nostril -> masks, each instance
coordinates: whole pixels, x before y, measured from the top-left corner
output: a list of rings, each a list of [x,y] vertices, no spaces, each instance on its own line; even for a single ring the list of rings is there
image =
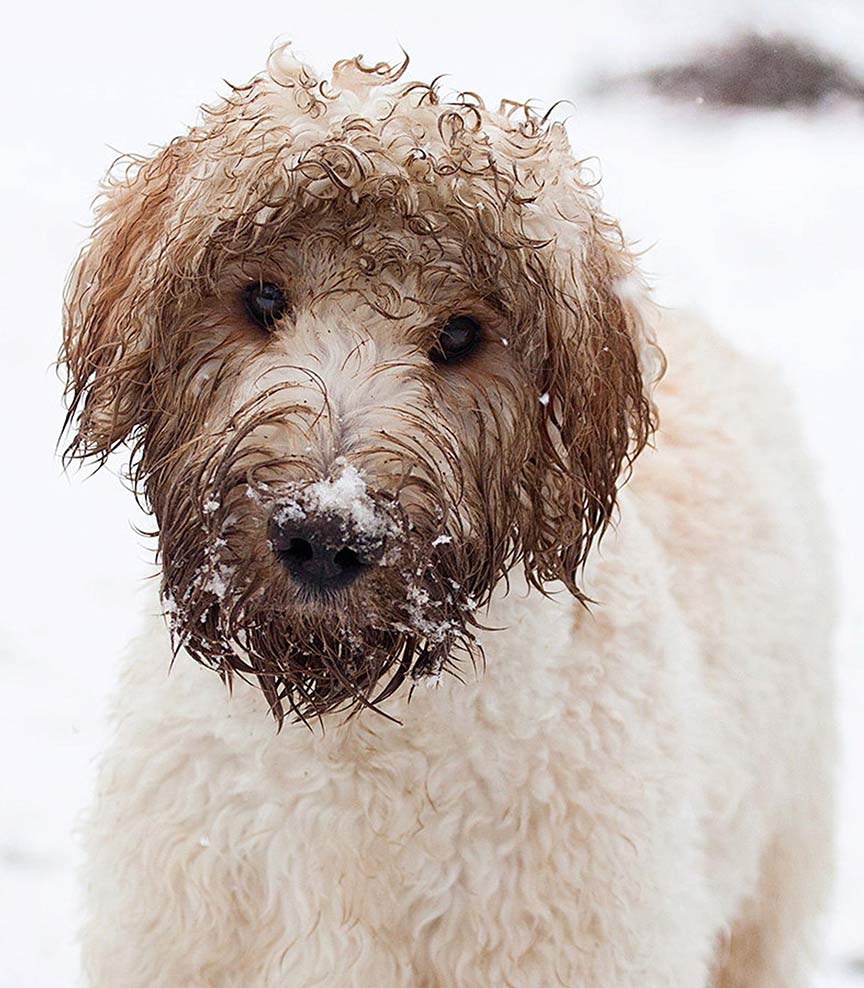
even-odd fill
[[[363,568],[363,564],[354,550],[344,547],[337,552],[334,557],[335,564],[346,574]]]
[[[295,537],[290,540],[287,546],[279,551],[279,555],[287,562],[292,562],[301,564],[312,559],[314,551],[311,545],[307,540]]]

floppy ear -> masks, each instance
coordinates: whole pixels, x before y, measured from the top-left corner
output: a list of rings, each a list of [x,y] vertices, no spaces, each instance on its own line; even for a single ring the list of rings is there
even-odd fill
[[[538,587],[550,580],[561,580],[575,596],[583,598],[575,579],[594,541],[601,536],[613,515],[619,487],[633,462],[650,438],[656,424],[649,389],[662,371],[663,357],[653,340],[649,323],[653,310],[642,281],[617,225],[600,213],[594,213],[588,229],[582,230],[575,253],[554,244],[547,268],[546,352],[542,372],[538,433],[529,494],[533,516],[523,540],[527,577]]]
[[[152,341],[152,294],[153,256],[165,226],[169,186],[177,151],[171,146],[159,155],[127,171],[122,178],[107,181],[96,209],[96,222],[89,242],[82,250],[69,277],[64,298],[64,324],[60,363],[65,368],[67,413],[65,427],[74,432],[65,456],[103,460],[147,419]]]

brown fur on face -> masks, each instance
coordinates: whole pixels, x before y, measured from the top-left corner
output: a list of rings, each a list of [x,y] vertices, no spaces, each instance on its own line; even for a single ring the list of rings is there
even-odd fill
[[[495,585],[519,562],[537,588],[559,579],[579,599],[578,568],[612,516],[620,474],[648,440],[654,422],[645,384],[652,347],[643,319],[632,257],[568,149],[562,129],[511,103],[493,115],[475,98],[441,104],[433,87],[399,82],[403,69],[339,62],[331,82],[319,82],[283,50],[275,53],[267,72],[206,113],[202,124],[149,160],[136,162],[106,186],[95,230],[69,281],[62,358],[68,374],[70,457],[103,459],[124,441],[132,448],[132,476],[158,522],[166,601],[177,643],[227,677],[234,671],[257,678],[280,720],[286,705],[304,716],[352,704],[377,703],[407,676],[451,667],[459,650],[477,654],[472,629]],[[389,527],[386,560],[356,586],[324,601],[305,598],[278,564],[268,540],[268,519],[283,501],[325,478],[336,484],[347,466],[361,471],[369,503]],[[443,324],[453,314],[469,314],[484,326],[481,346],[460,365],[441,367],[428,358]],[[250,324],[239,301],[243,286],[260,280],[284,285],[290,308],[271,335]]]

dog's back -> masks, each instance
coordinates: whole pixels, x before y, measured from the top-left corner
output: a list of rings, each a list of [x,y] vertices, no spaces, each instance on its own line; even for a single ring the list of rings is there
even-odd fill
[[[667,314],[659,335],[670,366],[657,394],[660,418],[655,450],[648,450],[637,466],[629,493],[665,553],[672,595],[698,638],[705,686],[714,701],[706,728],[711,743],[703,775],[707,802],[706,833],[711,885],[734,914],[724,986],[770,984],[797,985],[804,976],[805,955],[813,940],[802,932],[801,954],[781,962],[786,943],[825,900],[832,873],[833,672],[830,652],[834,605],[831,541],[812,466],[803,448],[792,400],[773,369],[740,354],[696,319]],[[778,964],[783,975],[762,972]]]

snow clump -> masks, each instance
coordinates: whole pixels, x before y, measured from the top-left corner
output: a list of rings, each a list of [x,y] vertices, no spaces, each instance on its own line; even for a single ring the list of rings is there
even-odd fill
[[[363,473],[342,456],[334,461],[334,470],[331,476],[300,488],[280,502],[275,518],[277,522],[299,521],[310,515],[330,516],[342,522],[356,534],[372,542],[378,542],[399,532],[400,526],[394,519],[385,513],[369,494]]]

